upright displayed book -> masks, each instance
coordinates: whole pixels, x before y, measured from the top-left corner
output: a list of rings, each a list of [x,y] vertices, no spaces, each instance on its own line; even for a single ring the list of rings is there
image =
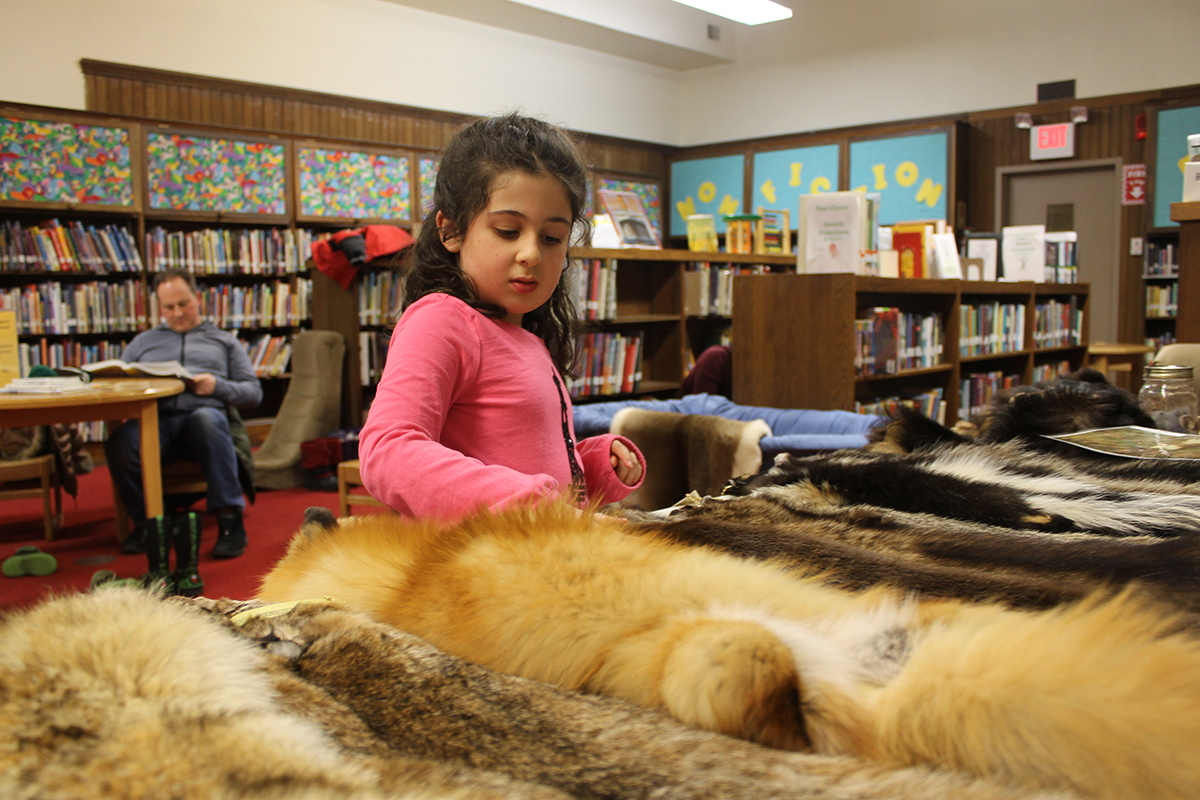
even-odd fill
[[[1029,281],[1042,283],[1046,281],[1045,270],[1045,226],[1041,225],[1006,226],[1002,230],[1001,249],[1002,279],[1006,281]]]
[[[661,244],[638,195],[634,192],[600,189],[597,193],[603,206],[617,231],[624,247],[631,247],[661,249]]]
[[[709,214],[695,214],[687,216],[687,225],[688,250],[703,252],[719,252],[719,245],[714,215]]]
[[[16,312],[10,310],[0,311],[0,388],[20,376],[19,342],[17,332]]]
[[[1000,258],[1000,234],[992,232],[965,232],[963,236],[962,250],[964,258],[968,260],[978,259],[981,263],[979,276],[967,275],[968,279],[973,280],[996,281],[1000,276],[999,268]]]
[[[802,273],[850,273],[862,275],[879,275],[879,263],[877,221],[878,217],[878,195],[855,191],[800,195],[799,202],[797,256],[797,272]]]

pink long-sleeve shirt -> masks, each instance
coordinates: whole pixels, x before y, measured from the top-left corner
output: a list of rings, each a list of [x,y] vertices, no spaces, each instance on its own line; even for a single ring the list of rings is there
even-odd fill
[[[453,296],[432,293],[409,306],[391,336],[386,365],[359,441],[360,475],[369,494],[405,515],[453,521],[481,508],[496,509],[570,494],[572,475],[564,433],[574,439],[572,409],[564,384],[560,393],[553,378],[558,375],[544,342],[534,334],[505,321],[490,318]],[[604,435],[583,439],[575,448],[585,479],[587,499],[603,503],[619,501],[638,487],[622,484],[610,463],[612,439],[619,437],[644,464],[641,454],[627,438]]]

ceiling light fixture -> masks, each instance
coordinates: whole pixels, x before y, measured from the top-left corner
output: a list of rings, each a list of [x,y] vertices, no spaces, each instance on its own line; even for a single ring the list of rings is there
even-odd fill
[[[679,3],[748,25],[755,25],[788,19],[793,16],[792,10],[770,0],[674,0]]]

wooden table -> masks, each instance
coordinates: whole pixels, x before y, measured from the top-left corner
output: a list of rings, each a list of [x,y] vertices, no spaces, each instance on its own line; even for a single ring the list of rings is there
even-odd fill
[[[83,391],[50,394],[0,393],[0,427],[22,427],[98,420],[115,421],[136,418],[139,422],[141,466],[147,518],[163,514],[163,503],[157,403],[159,399],[182,393],[184,382],[173,378],[148,379],[98,379],[92,383],[93,388]]]
[[[1107,375],[1111,371],[1118,374],[1129,373],[1129,385],[1124,387],[1136,394],[1141,387],[1143,367],[1146,361],[1145,356],[1156,352],[1154,347],[1143,344],[1118,344],[1096,343],[1088,345],[1088,365]]]

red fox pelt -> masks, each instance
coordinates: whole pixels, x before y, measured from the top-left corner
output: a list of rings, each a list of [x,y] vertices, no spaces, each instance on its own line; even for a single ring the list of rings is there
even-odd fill
[[[445,651],[497,670],[663,709],[685,723],[778,748],[853,755],[893,765],[927,764],[1044,788],[1061,788],[1100,798],[1200,798],[1200,641],[1180,631],[1171,613],[1125,593],[1039,611],[1014,610],[997,604],[908,599],[887,588],[854,593],[790,574],[784,567],[622,531],[622,522],[576,515],[569,507],[545,507],[477,516],[447,529],[386,514],[345,519],[312,514],[284,557],[264,579],[258,597],[271,602],[328,596],[423,638]]]

